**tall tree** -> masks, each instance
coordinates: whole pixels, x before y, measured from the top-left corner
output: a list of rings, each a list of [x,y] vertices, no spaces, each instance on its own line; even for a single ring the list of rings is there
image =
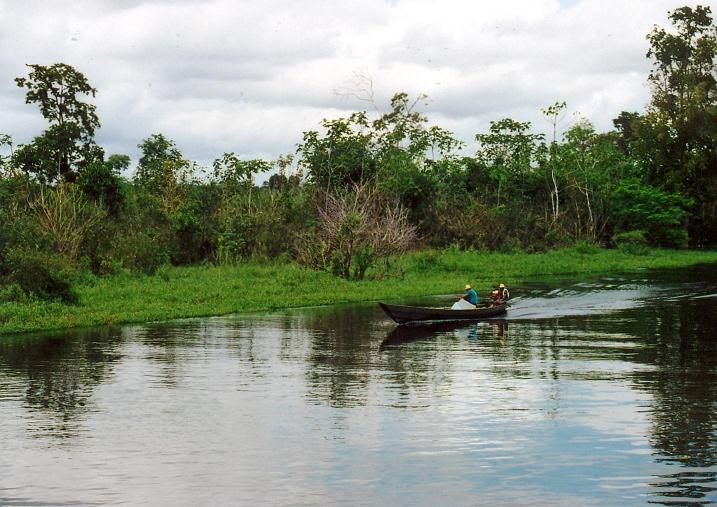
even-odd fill
[[[717,241],[717,68],[714,61],[717,56],[717,31],[708,6],[678,8],[668,14],[673,26],[671,30],[656,26],[647,37],[650,44],[647,56],[653,60],[653,68],[649,78],[653,94],[647,113],[637,126],[641,152],[652,183],[663,185],[668,190],[682,192],[694,198],[693,221],[690,228],[694,240],[699,244]]]
[[[95,106],[83,100],[83,97],[95,97],[96,89],[91,86],[83,74],[68,64],[57,63],[49,66],[34,64],[27,65],[31,70],[27,77],[19,77],[14,80],[18,86],[26,89],[26,103],[38,105],[43,116],[49,123],[49,128],[38,138],[24,148],[27,153],[20,153],[18,158],[25,169],[49,181],[59,178],[74,179],[76,169],[75,165],[84,159],[94,158],[102,154],[93,141],[95,131],[100,125]]]

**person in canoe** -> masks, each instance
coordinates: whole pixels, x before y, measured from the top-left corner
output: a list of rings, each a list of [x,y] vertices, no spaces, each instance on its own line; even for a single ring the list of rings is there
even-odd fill
[[[479,300],[477,292],[468,284],[465,287],[465,291],[466,293],[462,298],[471,304],[475,306],[478,304],[478,300]]]
[[[477,293],[468,283],[465,287],[465,294],[455,303],[453,305],[450,309],[457,310],[464,310],[475,309],[478,302],[478,297]]]
[[[505,284],[501,283],[498,287],[491,292],[491,300],[493,306],[507,303],[510,296],[510,294]]]

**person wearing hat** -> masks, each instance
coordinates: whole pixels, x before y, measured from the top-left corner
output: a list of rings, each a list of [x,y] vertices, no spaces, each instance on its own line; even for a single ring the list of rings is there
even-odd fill
[[[473,305],[477,305],[478,301],[478,296],[476,291],[468,284],[466,284],[465,288],[466,294],[461,298],[467,301]]]
[[[503,304],[507,302],[510,296],[510,294],[505,284],[501,283],[496,291],[493,291],[497,294],[494,299],[494,304]]]

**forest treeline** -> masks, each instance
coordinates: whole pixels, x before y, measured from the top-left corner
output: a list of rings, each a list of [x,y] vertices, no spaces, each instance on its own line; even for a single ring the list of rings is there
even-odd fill
[[[717,33],[709,7],[682,7],[670,13],[671,27],[655,27],[648,35],[652,99],[644,112],[620,112],[610,132],[597,132],[588,118],[567,119],[564,101],[543,108],[549,131],[541,135],[530,123],[508,118],[494,121],[469,144],[431,122],[419,111],[424,97],[397,93],[384,113],[355,112],[343,118],[325,119],[320,130],[305,132],[295,152],[273,161],[249,160],[230,152],[219,156],[209,168],[188,160],[174,142],[158,132],[139,143],[141,155],[131,178],[126,177],[133,162],[124,154],[107,155],[93,139],[101,122],[91,101],[97,92],[82,73],[68,64],[30,65],[27,75],[14,80],[26,93],[26,103],[36,105],[49,125],[29,143],[14,147],[11,134],[0,135],[5,154],[0,161],[0,274],[3,300],[55,298],[73,301],[72,283],[89,274],[112,274],[125,271],[152,273],[164,264],[233,263],[249,258],[281,258],[352,279],[389,274],[389,257],[421,246],[475,249],[538,251],[586,242],[637,250],[649,245],[676,248],[712,246],[717,240],[717,67]]]

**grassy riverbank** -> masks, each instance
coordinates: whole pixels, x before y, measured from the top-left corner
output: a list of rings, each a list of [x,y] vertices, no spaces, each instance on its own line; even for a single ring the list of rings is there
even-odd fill
[[[717,251],[685,251],[653,250],[647,255],[636,256],[616,250],[574,248],[537,254],[434,251],[416,253],[399,259],[395,268],[400,274],[393,278],[352,282],[289,264],[242,263],[236,266],[200,266],[163,269],[155,276],[122,275],[97,279],[77,288],[81,301],[76,305],[43,302],[9,303],[0,306],[0,334],[100,325],[127,323],[243,312],[274,310],[282,308],[400,298],[412,296],[459,292],[467,281],[482,290],[501,281],[511,284],[545,275],[599,274],[647,268],[676,268],[700,263],[717,262]]]

